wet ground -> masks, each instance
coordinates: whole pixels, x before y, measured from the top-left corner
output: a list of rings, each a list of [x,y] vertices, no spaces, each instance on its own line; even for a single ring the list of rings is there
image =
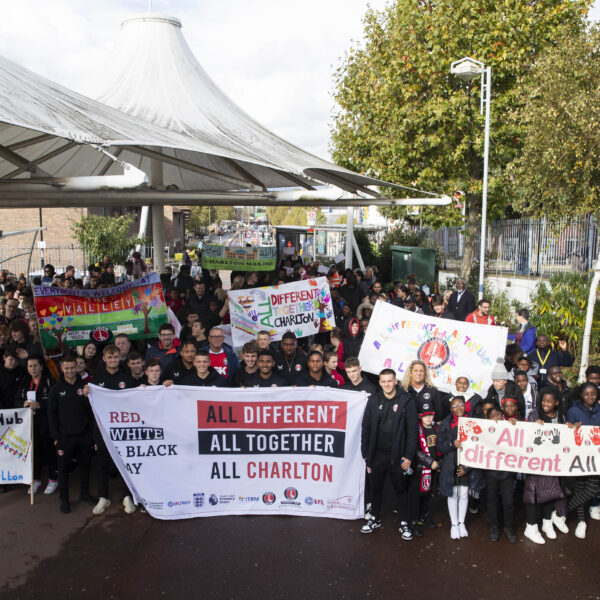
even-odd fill
[[[600,545],[600,520],[589,523],[587,540],[576,539],[572,532],[540,547],[522,537],[523,526],[518,526],[519,543],[510,545],[503,536],[497,544],[489,542],[485,513],[468,518],[469,538],[458,541],[450,540],[445,507],[437,502],[437,529],[426,531],[423,538],[402,542],[388,506],[382,528],[367,536],[359,533],[362,521],[291,517],[221,517],[176,521],[159,521],[139,512],[126,516],[116,498],[103,516],[92,517],[90,505],[73,502],[71,515],[58,513],[58,497],[37,495],[35,507],[30,506],[23,485],[0,495],[1,528],[0,599],[101,599],[208,598],[223,599],[284,598],[289,599],[352,598],[486,599],[493,598],[534,600],[600,598],[600,580],[598,564]]]

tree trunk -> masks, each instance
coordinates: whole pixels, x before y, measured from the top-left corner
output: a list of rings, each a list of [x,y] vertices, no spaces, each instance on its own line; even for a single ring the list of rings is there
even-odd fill
[[[465,237],[464,250],[461,269],[461,276],[468,282],[470,277],[473,264],[475,258],[476,240],[476,235],[480,226],[479,210],[480,200],[477,196],[469,194],[467,197],[467,217],[465,227]],[[475,292],[475,290],[470,291]]]

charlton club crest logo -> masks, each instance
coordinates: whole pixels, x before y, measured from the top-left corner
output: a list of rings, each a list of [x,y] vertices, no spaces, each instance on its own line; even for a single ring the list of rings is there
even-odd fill
[[[450,356],[450,353],[448,345],[445,341],[439,338],[433,338],[423,343],[419,348],[417,352],[417,358],[425,363],[432,368],[438,368],[444,365],[448,360]]]
[[[296,488],[292,487],[288,487],[284,492],[284,495],[287,500],[296,500],[298,496],[298,492]]]
[[[270,505],[274,504],[276,500],[276,495],[272,492],[267,492],[263,494],[262,499],[263,503]]]

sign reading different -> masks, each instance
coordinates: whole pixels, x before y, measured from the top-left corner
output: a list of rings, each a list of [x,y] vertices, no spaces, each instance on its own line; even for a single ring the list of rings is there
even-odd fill
[[[566,425],[545,424],[541,425],[529,422],[518,422],[514,425],[508,422],[499,422],[481,419],[461,418],[459,422],[459,438],[462,443],[459,453],[460,464],[474,468],[515,472],[537,475],[566,476],[600,475],[600,427],[582,426],[578,428],[571,428]]]
[[[377,301],[359,355],[360,364],[366,371],[377,374],[384,368],[392,368],[401,381],[410,362],[417,359],[424,361],[429,367],[434,385],[442,391],[450,391],[457,378],[463,376],[469,377],[471,389],[478,393],[486,392],[491,383],[491,373],[497,357],[504,357],[508,329],[504,327],[474,324],[413,313],[382,301]]]
[[[34,286],[34,299],[42,345],[46,349],[60,349],[67,346],[83,345],[90,340],[100,343],[109,342],[115,334],[124,333],[131,339],[137,339],[158,336],[159,327],[168,321],[167,310],[158,273],[152,273],[142,278],[110,288],[78,290],[55,287]]]
[[[192,388],[184,386],[152,387],[113,391],[91,385],[90,401],[101,432],[111,455],[129,487],[136,502],[141,502],[152,516],[161,519],[173,519],[236,514],[283,514],[354,519],[363,516],[364,464],[360,452],[361,423],[367,394],[326,388],[231,389]]]
[[[202,267],[206,269],[213,269],[217,270],[221,269],[241,271],[267,271],[274,270],[276,266],[276,246],[270,246],[246,247],[240,246],[226,246],[214,244],[205,244],[203,248],[202,259]]]
[[[335,326],[329,286],[326,278],[322,277],[289,283],[284,285],[232,291],[229,292],[229,304],[233,341],[236,348],[255,338],[257,333],[264,330],[269,332],[272,340],[280,340],[284,332],[291,331],[299,338],[330,330]]]

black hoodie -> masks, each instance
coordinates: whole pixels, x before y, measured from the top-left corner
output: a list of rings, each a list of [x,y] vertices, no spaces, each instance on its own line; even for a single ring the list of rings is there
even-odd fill
[[[218,373],[213,367],[209,367],[208,373],[207,377],[203,379],[198,376],[195,370],[191,373],[182,378],[178,383],[182,385],[204,387],[227,387],[227,383],[224,377]]]

